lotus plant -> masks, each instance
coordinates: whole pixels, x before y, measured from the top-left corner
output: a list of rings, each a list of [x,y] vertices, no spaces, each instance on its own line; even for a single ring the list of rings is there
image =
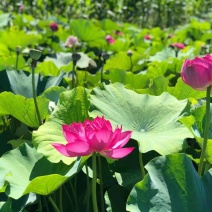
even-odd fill
[[[210,97],[212,82],[212,56],[208,54],[206,56],[202,57],[197,57],[192,60],[187,59],[185,60],[181,70],[181,76],[183,81],[187,84],[193,88],[197,90],[206,90],[206,109],[205,120],[204,137],[200,159],[198,170],[199,175],[201,176],[203,171],[203,165],[206,152],[208,136],[210,124]]]
[[[108,44],[112,44],[116,41],[115,40],[111,35],[107,35],[105,38],[105,39]]]
[[[68,47],[75,47],[78,43],[78,38],[74,36],[73,37],[72,35],[68,37],[65,43],[65,46]]]
[[[124,157],[133,151],[134,147],[126,148],[122,148],[129,140],[131,136],[132,132],[128,131],[122,132],[122,128],[117,127],[114,131],[110,122],[102,117],[102,118],[98,117],[93,120],[87,120],[83,123],[73,123],[70,125],[62,125],[62,129],[64,136],[67,140],[67,144],[53,143],[54,148],[58,150],[62,154],[68,157],[85,156],[93,154],[94,152],[98,153],[103,156],[114,159],[118,159]]]
[[[132,131],[128,131],[122,132],[122,128],[116,127],[114,131],[110,122],[103,117],[97,117],[93,120],[87,120],[83,123],[73,123],[70,125],[62,125],[62,129],[64,136],[67,140],[67,144],[53,143],[52,142],[52,146],[62,154],[68,157],[85,156],[92,155],[92,165],[93,171],[92,188],[93,210],[95,212],[99,211],[98,210],[96,198],[96,181],[97,177],[96,162],[96,154],[101,155],[108,158],[115,159],[119,159],[125,157],[133,151],[134,147],[123,148],[125,144],[129,141],[130,137],[131,137]]]
[[[184,49],[185,48],[185,44],[181,43],[175,43],[171,44],[172,47],[176,47],[178,49]]]
[[[54,22],[51,22],[49,25],[50,28],[52,32],[54,32],[58,31],[58,24]]]

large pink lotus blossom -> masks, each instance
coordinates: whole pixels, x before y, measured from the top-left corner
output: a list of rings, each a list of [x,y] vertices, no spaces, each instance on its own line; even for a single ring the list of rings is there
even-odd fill
[[[78,43],[78,38],[76,37],[71,35],[71,36],[68,37],[65,43],[65,46],[68,47],[76,46]]]
[[[185,47],[186,46],[182,43],[174,43],[170,45],[179,49],[184,49]]]
[[[124,157],[133,151],[134,147],[124,148],[123,147],[129,140],[133,131],[128,131],[122,132],[122,128],[117,128],[113,131],[110,121],[104,119],[104,117],[100,118],[101,117],[97,117],[93,120],[87,120],[83,123],[73,123],[70,125],[62,125],[63,133],[67,141],[67,144],[55,143],[52,144],[54,148],[58,150],[62,154],[68,157],[84,156],[91,155],[94,151],[106,157],[114,159],[118,159]]]
[[[197,57],[192,60],[187,59],[185,60],[181,70],[181,76],[183,81],[187,84],[193,88],[197,90],[206,90],[208,86],[212,85],[212,56],[208,54],[206,56],[199,58],[201,57]]]
[[[107,35],[105,38],[105,40],[106,40],[108,44],[112,44],[116,41],[115,40],[111,35]]]
[[[58,24],[54,22],[51,22],[49,25],[50,29],[54,32],[58,31]]]

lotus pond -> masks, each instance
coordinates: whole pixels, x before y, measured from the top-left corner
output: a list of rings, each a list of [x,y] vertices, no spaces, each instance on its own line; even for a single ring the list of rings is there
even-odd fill
[[[44,14],[45,18],[37,11],[37,16],[31,15],[20,2],[15,11],[6,11],[2,9],[0,16],[0,212],[32,212],[36,211],[43,212],[53,211],[60,212],[101,212],[105,211],[120,212],[174,211],[179,212],[210,212],[212,207],[212,125],[211,116],[206,116],[206,90],[195,90],[184,82],[181,77],[181,69],[185,60],[210,54],[212,50],[211,42],[212,38],[212,16],[208,15],[207,19],[190,18],[186,23],[179,23],[173,18],[174,28],[168,21],[168,15],[156,26],[147,27],[144,22],[140,25],[133,18],[127,23],[127,14],[117,16],[119,20],[105,16],[100,19],[101,13],[97,17],[88,10],[80,13],[76,6],[76,15],[68,14],[68,18],[61,15]],[[38,8],[43,6],[42,1],[37,1]],[[206,147],[204,138],[206,133],[208,137]],[[207,132],[205,123],[209,123]],[[153,16],[149,23],[154,23]],[[87,4],[81,8],[88,8]]]

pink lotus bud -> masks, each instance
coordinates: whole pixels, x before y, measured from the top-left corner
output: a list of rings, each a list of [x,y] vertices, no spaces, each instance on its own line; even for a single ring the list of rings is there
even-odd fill
[[[201,58],[199,57],[197,57],[192,60],[187,59],[185,60],[181,70],[181,76],[183,81],[187,84],[193,88],[197,90],[206,90],[208,86],[212,85],[212,56],[208,54],[208,55],[205,56]]]
[[[50,29],[54,32],[58,31],[58,24],[53,22],[49,24]]]
[[[102,155],[109,158],[116,159],[122,158],[129,154],[133,151],[134,147],[123,148],[125,144],[129,141],[130,137],[131,137],[132,131],[128,131],[122,132],[122,128],[116,127],[114,131],[110,122],[102,117],[103,118],[97,117],[93,120],[87,120],[83,123],[73,123],[69,125],[62,125],[62,129],[64,136],[67,141],[67,144],[56,143],[52,143],[52,146],[56,149],[62,154],[68,157],[72,157],[83,156],[91,155],[93,152],[97,152]]]
[[[70,47],[75,46],[78,44],[78,38],[74,36],[69,36],[66,41],[65,44],[66,47]]]
[[[113,44],[115,42],[115,38],[114,40],[113,37],[111,35],[107,35],[105,38],[105,40],[106,40],[108,44]]]
[[[186,46],[182,43],[174,43],[170,45],[179,49],[184,49],[185,47]]]
[[[121,36],[123,33],[121,31],[117,30],[116,29],[114,33],[118,36]]]
[[[147,33],[144,37],[145,40],[152,40],[151,36],[148,34]]]

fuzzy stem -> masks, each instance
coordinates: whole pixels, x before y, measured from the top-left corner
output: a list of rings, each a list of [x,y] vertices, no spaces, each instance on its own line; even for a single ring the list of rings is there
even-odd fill
[[[76,84],[75,79],[75,62],[73,62],[73,66],[72,75],[72,89],[75,88]]]
[[[132,60],[132,56],[128,57],[130,58],[130,72],[132,72],[133,65]]]
[[[60,211],[54,201],[51,197],[50,195],[48,198],[53,207],[56,212],[60,212]]]
[[[40,195],[39,202],[39,212],[42,212],[42,206],[41,197]]]
[[[101,204],[101,211],[105,212],[103,211],[105,211],[104,202],[103,187],[102,171],[101,164],[101,157],[98,153],[98,167],[99,171],[100,185],[100,190]]]
[[[142,153],[139,152],[139,162],[141,170],[141,175],[143,181],[145,174],[144,164],[143,166],[143,164]]]
[[[202,176],[203,166],[205,156],[206,152],[208,136],[210,124],[210,98],[211,86],[209,86],[208,88],[207,86],[206,99],[206,109],[205,120],[204,137],[203,143],[202,150],[200,158],[200,160],[198,168],[198,172],[199,176]]]
[[[32,71],[32,84],[33,98],[36,111],[39,124],[40,125],[42,125],[42,122],[38,106],[36,96],[35,81],[35,73],[36,61],[32,61],[31,67]]]
[[[70,211],[74,211],[74,204],[70,195],[65,185],[63,187],[67,196],[69,200],[71,205],[71,209],[73,209]]]
[[[86,171],[86,182],[87,186],[86,201],[86,211],[89,212],[89,203],[90,189],[89,176],[88,165],[86,161],[85,165]]]
[[[16,58],[15,69],[17,72],[18,68],[18,64],[19,58],[19,54],[20,53],[16,52]]]
[[[63,212],[63,208],[62,199],[62,185],[59,189],[59,207],[61,212]]]
[[[92,186],[92,194],[93,210],[94,212],[98,212],[97,202],[96,191],[96,185],[97,175],[96,160],[96,153],[94,152],[92,156],[92,167],[93,171]]]

